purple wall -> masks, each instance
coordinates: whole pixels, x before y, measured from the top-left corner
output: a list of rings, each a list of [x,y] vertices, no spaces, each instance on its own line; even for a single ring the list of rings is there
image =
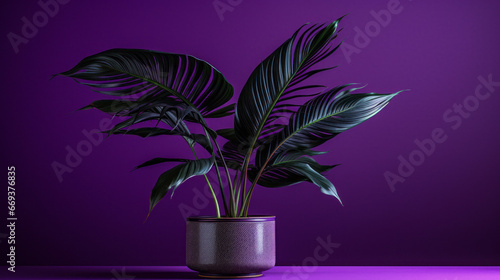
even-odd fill
[[[399,1],[380,0],[374,1],[279,1],[218,0],[214,3],[233,3],[220,17],[212,1],[158,1],[68,1],[46,18],[38,1],[18,1],[3,5],[0,16],[2,69],[2,132],[1,167],[15,165],[17,173],[17,201],[16,253],[18,264],[61,265],[184,265],[185,222],[179,209],[190,209],[206,215],[214,214],[213,205],[200,196],[193,202],[193,196],[205,187],[202,179],[191,179],[177,191],[173,199],[162,200],[146,223],[150,190],[166,165],[130,172],[135,165],[157,156],[181,156],[190,152],[184,143],[175,138],[139,139],[129,136],[115,136],[91,145],[91,151],[58,180],[52,167],[54,161],[66,165],[68,151],[89,143],[84,133],[98,128],[108,116],[97,111],[73,111],[102,96],[66,78],[49,79],[51,75],[69,69],[84,57],[111,48],[141,48],[191,54],[208,61],[220,70],[239,92],[254,67],[304,23],[331,21],[347,13],[340,36],[354,53],[337,52],[326,62],[340,67],[319,77],[329,86],[352,82],[367,84],[368,91],[389,92],[412,89],[393,100],[380,114],[323,146],[330,153],[321,157],[322,163],[342,163],[327,175],[337,187],[345,206],[341,206],[334,198],[321,194],[315,186],[305,183],[282,189],[257,188],[250,211],[254,214],[272,214],[277,216],[277,260],[279,265],[300,265],[311,256],[322,240],[337,243],[326,260],[318,261],[320,265],[497,265],[500,260],[499,196],[500,134],[498,128],[500,97],[500,86],[487,80],[500,81],[500,39],[498,33],[500,4],[496,1]],[[376,13],[389,7],[392,12],[382,25],[375,22]],[[39,26],[36,33],[23,27],[23,16],[33,23],[33,15]],[[2,226],[0,232],[2,253],[6,248],[6,228]],[[231,125],[231,119],[212,124],[217,128]],[[18,45],[9,42],[9,31],[17,35]],[[6,208],[7,193],[3,190],[0,200]],[[392,173],[392,188],[384,177]],[[401,166],[401,160],[412,166]]]

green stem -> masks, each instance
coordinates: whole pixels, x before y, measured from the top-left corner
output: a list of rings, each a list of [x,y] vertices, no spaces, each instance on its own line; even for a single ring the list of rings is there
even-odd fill
[[[221,218],[219,205],[218,202],[216,195],[210,182],[209,181],[209,180],[205,173],[203,176],[204,176],[210,190],[213,197],[216,209],[217,217],[217,218]],[[194,155],[195,159],[198,159],[196,152],[192,146],[189,143],[186,138],[183,139],[185,139]]]
[[[221,178],[220,172],[218,168],[219,168],[215,160],[214,162],[215,168],[217,175],[220,188],[222,196],[223,203],[224,205],[225,215],[227,215],[229,213],[228,208],[226,201],[224,192],[223,185]]]
[[[258,128],[256,132],[252,143],[249,148],[249,153],[247,154],[248,160],[246,156],[245,172],[244,181],[245,179],[244,186],[244,194],[246,190],[246,182],[248,177],[247,173],[248,165],[250,160],[250,156],[257,141],[267,120],[284,92],[300,70],[304,63],[307,60],[318,43],[315,43],[311,48],[309,52],[305,55],[303,60],[299,64],[284,84],[266,113],[266,114],[261,121]],[[248,194],[245,198],[244,202],[246,210],[245,215],[246,217],[248,210],[248,206],[251,195],[255,186],[254,182]],[[262,172],[261,170],[255,180],[256,183]]]
[[[248,216],[248,211],[250,202],[254,188],[258,179],[256,179],[254,183],[252,185],[248,193],[246,198],[245,199],[246,205],[243,206],[242,211],[242,213],[244,209],[244,217]],[[262,172],[259,172],[258,177],[260,177],[261,173]]]
[[[245,198],[246,190],[246,186],[248,174],[247,175],[248,167],[249,163],[251,154],[253,150],[253,147],[250,147],[248,152],[246,156],[245,157],[243,169],[244,171],[242,181],[243,179],[243,183],[242,202],[242,211],[245,204],[246,199],[243,198]],[[239,216],[241,216],[242,213],[241,212]]]
[[[219,206],[216,195],[211,185],[207,176],[205,174],[204,176],[206,181],[208,185],[212,195],[215,202],[215,205],[217,214],[217,218],[221,218],[221,216]]]
[[[237,188],[237,196],[235,200],[234,199],[235,206],[234,217],[236,217],[238,213],[239,205],[239,200],[241,188],[238,187],[238,170],[236,170],[234,176],[233,186],[235,190],[235,192]]]
[[[246,191],[245,187],[241,186],[242,185],[244,185],[243,180],[245,180],[243,174],[244,176],[243,171],[240,175],[240,180],[239,184],[240,184],[240,189],[244,189],[243,190],[241,194],[241,206],[243,210],[244,204],[244,202]],[[241,212],[240,215],[238,216],[241,216]]]
[[[220,188],[223,202],[224,205],[225,215],[229,215],[227,214],[231,212],[229,212],[228,209],[224,192],[223,185],[221,178],[220,172],[218,168],[219,168],[217,162],[214,157],[214,163]],[[205,135],[209,141],[211,148],[213,149],[212,143],[211,143],[210,139],[212,139],[207,131],[205,127],[203,127],[205,134]],[[215,141],[214,142],[217,144]]]
[[[236,214],[236,206],[235,199],[234,195],[235,195],[233,184],[231,180],[230,173],[224,158],[221,151],[220,147],[216,141],[214,138],[213,140],[216,146],[220,157],[222,161],[223,165],[225,171],[229,186],[231,199],[230,202],[229,200],[231,212],[229,213],[233,216],[237,215]]]
[[[245,217],[248,213],[248,210],[251,197],[256,184],[260,178],[261,175],[267,165],[272,157],[282,145],[286,142],[293,136],[300,131],[316,123],[328,118],[342,113],[350,109],[348,108],[344,109],[344,110],[336,112],[333,114],[328,115],[318,119],[313,122],[307,124],[297,129],[278,144],[277,146],[271,153],[265,162],[260,169],[257,175],[254,180],[254,182],[251,187],[245,199],[245,204],[242,210],[245,209]]]
[[[152,84],[169,92],[177,97],[189,106],[190,106],[196,110],[200,115],[201,117],[201,114],[195,105],[193,104],[185,97],[180,93],[172,89],[165,86],[158,82],[148,78],[139,76],[126,71],[116,69],[112,67],[107,67],[114,70],[118,72],[124,73],[139,79],[141,79]],[[227,205],[224,196],[223,188],[220,176],[220,172],[218,170],[218,166],[216,162],[215,163],[216,169],[221,189],[221,191],[226,213],[227,211]],[[203,122],[205,126],[206,124],[203,119]],[[204,128],[206,134],[207,132],[204,126]],[[218,143],[213,139],[216,144]]]

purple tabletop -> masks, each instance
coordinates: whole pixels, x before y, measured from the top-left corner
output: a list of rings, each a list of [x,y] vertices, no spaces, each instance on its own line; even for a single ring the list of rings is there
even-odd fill
[[[356,280],[367,279],[371,280],[378,279],[389,280],[393,279],[402,280],[428,280],[465,280],[470,279],[476,280],[489,279],[500,280],[500,267],[353,267],[311,266],[307,267],[297,266],[280,266],[265,272],[263,277],[255,278],[268,280],[275,279],[285,280],[328,279],[344,280],[342,279]],[[31,266],[17,267],[15,272],[9,272],[4,266],[0,279],[7,279],[109,279],[113,280],[124,279],[200,279],[197,274],[186,267],[178,266],[127,266],[123,267],[117,266],[87,266],[83,267],[71,266],[53,266],[49,267]]]

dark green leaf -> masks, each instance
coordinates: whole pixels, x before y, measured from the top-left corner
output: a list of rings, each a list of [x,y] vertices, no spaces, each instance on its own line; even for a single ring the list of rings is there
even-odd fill
[[[121,134],[135,135],[143,138],[162,135],[179,135],[179,132],[167,129],[155,127],[141,127],[141,128],[125,130],[122,129],[113,131],[103,131],[104,133]]]
[[[262,186],[272,188],[288,186],[307,181],[319,186],[323,193],[334,196],[342,203],[333,184],[320,173],[335,167],[336,165],[325,166],[319,164],[311,158],[305,157],[279,162],[267,167],[259,179],[258,184]],[[257,172],[256,168],[250,170],[249,174],[252,181],[254,180]]]
[[[268,127],[276,120],[292,111],[285,108],[276,111],[283,101],[306,96],[315,96],[317,92],[306,94],[296,94],[306,89],[320,87],[316,85],[310,85],[300,86],[299,84],[313,75],[328,69],[308,70],[313,66],[333,53],[338,47],[330,44],[336,37],[336,31],[339,20],[326,25],[311,25],[304,27],[305,31],[300,34],[302,27],[298,31],[260,64],[255,69],[244,86],[238,100],[235,118],[235,125],[236,135],[241,143],[252,149],[260,144],[259,140],[273,134],[276,130],[268,131]]]
[[[205,135],[192,133],[184,134],[177,130],[170,130],[161,128],[153,127],[143,127],[141,128],[126,130],[121,129],[112,131],[104,131],[104,133],[113,134],[121,134],[134,135],[139,136],[144,138],[149,137],[164,135],[179,135],[185,137],[191,144],[198,143],[210,153],[212,153],[213,149]]]
[[[124,128],[137,124],[148,121],[155,120],[160,120],[160,118],[159,114],[151,112],[143,112],[143,113],[135,115],[113,126],[113,128],[107,131],[109,135],[113,134],[118,131]]]
[[[216,133],[220,136],[230,141],[237,141],[235,134],[235,132],[233,128],[230,128],[226,129],[222,129],[216,130]]]
[[[170,162],[187,162],[190,160],[178,158],[154,158],[154,159],[147,161],[134,168],[137,169],[149,166],[154,165],[161,163]]]
[[[181,184],[190,178],[194,176],[203,175],[208,173],[214,164],[214,160],[211,158],[206,159],[192,160],[180,165],[176,166],[160,175],[152,191],[150,201],[150,205],[149,214],[152,210],[161,199],[166,195],[168,191],[172,191],[172,197],[176,188]]]
[[[298,111],[290,118],[289,123],[273,140],[260,147],[257,153],[256,160],[256,166],[262,166],[274,155],[279,152],[301,149],[310,149],[322,144],[340,133],[357,125],[372,117],[386,106],[391,99],[399,93],[389,94],[378,94],[374,93],[360,94],[350,94],[354,89],[342,91],[346,86],[340,86],[324,93],[316,97],[300,107]]]
[[[174,98],[178,101],[195,108],[203,115],[208,115],[231,99],[233,92],[233,88],[225,79],[222,74],[209,64],[204,61],[188,55],[175,54],[136,49],[112,49],[85,58],[73,68],[60,74],[76,79],[81,83],[93,87],[97,92],[117,96],[131,96],[143,93],[142,100],[150,100],[159,96]]]
[[[94,108],[106,113],[110,113],[117,114],[121,112],[129,110],[133,108],[138,105],[134,102],[129,100],[112,99],[110,100],[97,100],[86,106],[80,109],[80,110],[84,110]]]
[[[234,114],[234,110],[235,104],[231,104],[229,105],[205,115],[205,118],[219,118],[229,116]]]
[[[241,167],[243,163],[245,155],[244,154],[245,147],[244,146],[240,146],[237,141],[228,141],[222,148],[222,154],[226,161],[230,161],[231,163],[230,168],[232,169],[239,170]]]

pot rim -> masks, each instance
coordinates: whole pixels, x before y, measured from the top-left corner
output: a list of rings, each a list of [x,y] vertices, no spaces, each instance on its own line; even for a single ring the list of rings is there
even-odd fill
[[[268,215],[250,215],[252,216],[244,217],[224,217],[218,218],[214,216],[197,216],[187,217],[186,221],[203,222],[258,222],[275,221],[276,216]]]

